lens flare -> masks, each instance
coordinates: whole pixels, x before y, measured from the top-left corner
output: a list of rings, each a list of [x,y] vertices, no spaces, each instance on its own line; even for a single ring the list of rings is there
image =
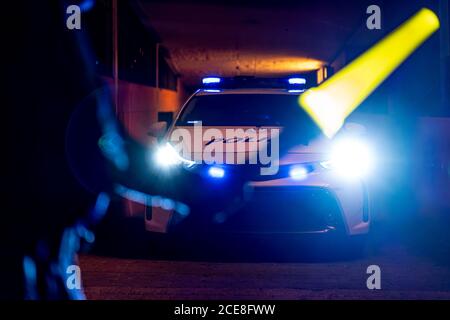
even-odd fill
[[[168,143],[159,147],[156,151],[154,156],[154,160],[159,167],[164,168],[169,168],[181,164],[188,168],[192,167],[195,163],[195,162],[184,158],[180,156],[180,154],[176,151],[174,147]]]
[[[332,170],[340,176],[349,179],[357,179],[367,177],[373,170],[375,161],[375,157],[370,146],[365,141],[357,139],[348,138],[337,141],[333,147],[329,160],[321,163],[324,168]]]

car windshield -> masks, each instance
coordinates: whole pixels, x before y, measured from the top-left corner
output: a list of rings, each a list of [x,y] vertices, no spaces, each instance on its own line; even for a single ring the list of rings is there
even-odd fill
[[[289,121],[293,111],[299,108],[298,99],[298,95],[276,94],[219,94],[215,95],[206,95],[194,97],[183,110],[176,125],[181,126],[189,126],[193,125],[197,122],[201,121],[204,126],[283,126]]]

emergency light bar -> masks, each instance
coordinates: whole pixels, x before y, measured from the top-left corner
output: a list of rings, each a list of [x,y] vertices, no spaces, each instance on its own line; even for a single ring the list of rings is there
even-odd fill
[[[306,88],[307,81],[305,77],[301,77],[297,76],[293,77],[277,78],[259,78],[252,76],[242,76],[222,78],[215,76],[210,76],[202,78],[202,88],[206,90],[229,89],[252,88],[284,89],[288,90],[291,92],[303,92]]]

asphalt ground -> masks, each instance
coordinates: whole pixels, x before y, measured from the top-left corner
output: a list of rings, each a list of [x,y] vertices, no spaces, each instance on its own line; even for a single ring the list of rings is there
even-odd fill
[[[450,221],[446,213],[432,217],[422,217],[397,221],[379,221],[374,224],[362,254],[342,254],[317,246],[315,240],[305,239],[298,240],[284,239],[275,242],[268,239],[253,241],[216,241],[219,236],[193,243],[182,239],[155,238],[144,231],[141,219],[125,219],[119,223],[107,223],[98,231],[96,244],[88,254],[80,255],[80,262],[87,299],[173,299],[178,300],[201,299],[439,299],[450,299],[450,238],[446,232]],[[368,277],[367,268],[371,265],[379,265],[381,273],[381,290],[368,290],[366,282]]]

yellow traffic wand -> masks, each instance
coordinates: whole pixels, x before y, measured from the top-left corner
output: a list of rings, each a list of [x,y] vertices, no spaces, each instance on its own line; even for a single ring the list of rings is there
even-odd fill
[[[435,13],[425,7],[379,42],[329,79],[318,87],[306,91],[299,99],[301,107],[309,114],[327,137],[332,138],[342,126],[347,116],[355,110],[377,87],[428,38],[440,27],[439,20]]]

